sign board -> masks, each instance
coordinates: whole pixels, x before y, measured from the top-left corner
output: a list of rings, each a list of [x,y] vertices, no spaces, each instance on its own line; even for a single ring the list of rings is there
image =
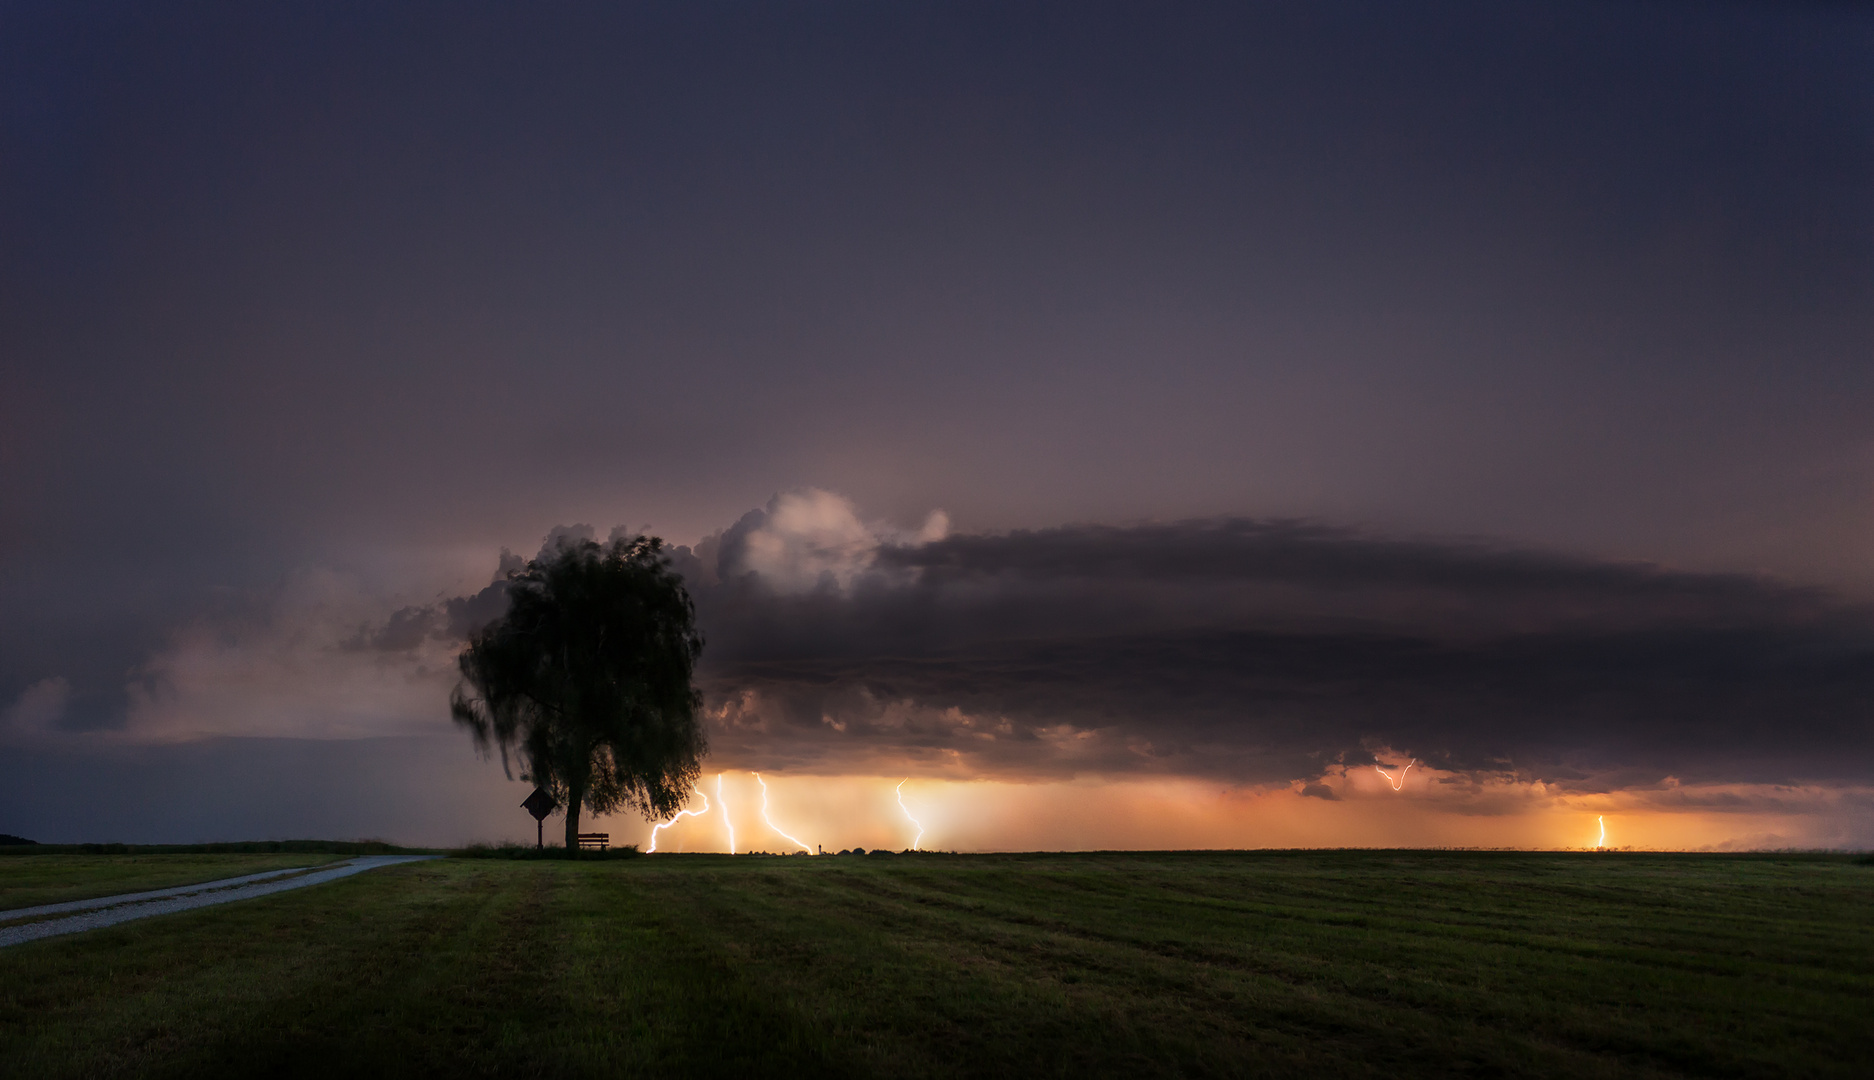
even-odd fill
[[[520,805],[539,821],[554,811],[557,807],[557,801],[542,789],[536,788],[533,793]]]

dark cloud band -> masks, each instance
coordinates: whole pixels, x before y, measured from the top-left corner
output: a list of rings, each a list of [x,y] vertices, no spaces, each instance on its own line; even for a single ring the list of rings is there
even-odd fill
[[[1272,780],[1305,778],[1383,747],[1450,769],[1493,770],[1585,787],[1623,779],[1867,780],[1874,725],[1874,616],[1817,592],[1750,576],[1693,574],[1468,543],[1395,540],[1307,523],[1226,519],[1124,528],[1088,526],[882,547],[851,585],[785,594],[745,567],[708,567],[684,551],[710,647],[704,665],[719,720],[718,749],[727,756],[827,767],[906,754],[992,773],[1157,772]]]

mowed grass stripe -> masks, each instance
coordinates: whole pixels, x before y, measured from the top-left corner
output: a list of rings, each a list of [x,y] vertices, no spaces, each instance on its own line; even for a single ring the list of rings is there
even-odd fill
[[[325,1074],[560,1076],[689,1075],[1265,1075],[1778,1076],[1857,1075],[1869,1052],[1872,868],[1835,860],[1316,853],[1307,855],[1134,855],[792,859],[685,856],[596,863],[451,861],[390,868],[318,888],[0,953],[0,1071],[31,1076]]]
[[[1029,976],[1080,983],[1079,996],[1104,992],[1116,1003],[1131,998],[1172,1007],[1181,1021],[1197,1020],[1212,1029],[1228,1030],[1243,1013],[1252,1013],[1259,1028],[1253,1041],[1289,1049],[1308,1048],[1315,1059],[1341,1056],[1333,1041],[1353,1037],[1367,1060],[1450,1064],[1448,1034],[1427,1014],[1395,1008],[1395,986],[1382,983],[1378,993],[1363,993],[1344,964],[1309,956],[1305,967],[1260,962],[1246,952],[1228,957],[1228,967],[1219,967],[1216,955],[1192,958],[1188,949],[1168,948],[1164,939],[1069,928],[1055,921],[1004,913],[1000,921],[947,922],[927,937],[936,956],[955,952],[960,943],[970,943],[992,966],[997,956],[1021,958],[1019,965]],[[1498,1044],[1483,1057],[1500,1062],[1533,1056],[1537,1048],[1517,1046],[1518,1040],[1485,1039]],[[920,910],[931,919],[931,909],[906,907],[913,922]],[[1148,1016],[1152,1030],[1163,1026],[1164,1017]],[[1377,1048],[1373,1037],[1398,1045]],[[1205,1006],[1223,1015],[1202,1016]],[[1470,1053],[1480,1049],[1474,1036]]]
[[[1048,932],[987,935],[967,925],[951,925],[939,928],[941,932],[925,935],[927,941],[934,940],[945,943],[930,949],[931,959],[950,963],[926,965],[935,968],[957,966],[968,967],[973,959],[995,967],[997,955],[1020,955],[1022,968],[1032,970],[1039,966]],[[1090,970],[1104,968],[1127,971],[1132,982],[1139,982],[1141,974],[1151,974],[1147,992],[1158,996],[1186,995],[1194,988],[1189,973],[1176,970],[1175,965],[1159,964],[1142,965],[1138,955],[1126,955],[1115,961],[1100,961],[1081,949],[1072,956],[1072,963],[1082,969]],[[973,942],[984,947],[959,959],[953,955],[957,942]],[[919,920],[917,910],[906,907],[899,912],[905,923],[914,923]],[[940,1003],[934,1003],[927,1011],[934,1010],[934,1015],[941,1016],[947,1013]],[[1123,947],[1104,950],[1115,955],[1127,952]],[[848,908],[863,908],[861,901],[848,903]],[[1344,1018],[1329,1026],[1346,1026]],[[1311,1029],[1306,1034],[1319,1034]]]
[[[862,873],[771,876],[740,892],[737,917],[717,916],[716,925],[742,924],[740,932],[726,946],[747,957],[761,959],[763,971],[782,971],[788,992],[805,996],[826,979],[868,990],[849,999],[842,1015],[824,1017],[844,1040],[866,1049],[863,1061],[874,1070],[919,1075],[932,1071],[990,1072],[1010,1068],[1050,1075],[1073,1073],[1089,1064],[1108,1069],[1146,1069],[1170,1059],[1159,1031],[1134,1031],[1130,1016],[1083,1000],[1079,1019],[1097,1018],[1098,1024],[1074,1024],[1069,998],[1041,964],[1042,956],[1033,948],[978,948],[984,925],[954,925],[899,899],[882,903],[855,887],[868,883],[873,875]],[[842,941],[842,950],[822,950],[807,964],[797,957],[772,955],[788,925],[807,940]],[[849,933],[854,923],[867,929],[859,936]],[[802,879],[818,888],[799,890]],[[785,955],[799,947],[778,946]]]
[[[1344,935],[1349,921],[1329,916],[1306,926],[1278,925],[1287,937],[1268,936],[1264,927],[1239,919],[1229,926],[1146,926],[1145,911],[1136,908],[1115,914],[1125,921],[1079,930],[1054,921],[1017,917],[1017,924],[1095,944],[1099,963],[1080,963],[1121,978],[1145,970],[1154,974],[1152,990],[1188,1009],[1194,1000],[1208,1000],[1223,1025],[1246,1013],[1268,1031],[1287,1035],[1289,1044],[1312,1047],[1315,1056],[1333,1060],[1348,1050],[1365,1062],[1385,1061],[1389,1066],[1445,1067],[1453,1064],[1448,1016],[1401,1007],[1402,977],[1387,969],[1374,979],[1346,950],[1356,939]],[[1462,1053],[1505,1067],[1536,1067],[1530,1058],[1556,1053],[1498,1033],[1472,1033]],[[1312,939],[1317,928],[1326,928],[1333,940],[1325,950]],[[1241,940],[1227,950],[1216,945],[1220,933]]]
[[[1208,962],[1253,967],[1295,983],[1337,982],[1357,994],[1384,999],[1407,997],[1415,1007],[1462,1010],[1478,997],[1468,986],[1454,1001],[1437,980],[1400,980],[1395,969],[1411,970],[1412,965],[1395,962],[1412,959],[1391,943],[1377,956],[1362,953],[1363,936],[1337,940],[1345,954],[1336,960],[1323,959],[1323,943],[1304,935],[1299,953],[1269,955],[1266,945],[1261,957],[1238,950],[1226,956],[1211,952],[1199,958]],[[1583,949],[1566,942],[1560,950],[1577,957],[1637,965],[1638,975],[1609,979],[1607,972],[1599,972],[1580,985],[1558,987],[1555,980],[1569,976],[1569,968],[1537,971],[1538,993],[1522,995],[1528,1007],[1514,1012],[1499,1008],[1490,1010],[1497,1019],[1520,1022],[1545,1016],[1553,1020],[1554,1000],[1573,989],[1596,1003],[1588,1010],[1576,1009],[1587,1031],[1569,1036],[1575,1041],[1602,1048],[1610,1045],[1645,1047],[1647,1040],[1622,1039],[1618,1017],[1607,1017],[1636,1000],[1645,1004],[1660,994],[1686,995],[1689,988],[1681,982],[1658,978],[1661,956],[1671,961],[1669,954],[1601,947]],[[1136,932],[1092,934],[1142,949],[1164,951],[1167,941],[1177,941],[1187,924],[1177,919],[1167,933],[1144,938]],[[1513,976],[1527,982],[1530,975],[1528,957],[1519,955],[1514,964],[1494,964],[1493,997],[1509,998],[1505,985]],[[1029,901],[1020,914],[998,913],[1002,919],[1022,924],[1047,926],[1046,921],[1027,913],[1036,907],[1046,911],[1047,905],[1035,902],[1037,883],[1046,879],[1016,879]],[[1363,927],[1370,930],[1414,930],[1413,925],[1395,920],[1368,920]],[[1810,1028],[1806,1007],[1789,1013],[1781,1019],[1799,1028]],[[1368,960],[1384,981],[1363,977],[1348,961]],[[1310,920],[1289,910],[1287,917],[1330,925],[1347,925],[1346,920],[1331,918]],[[1144,921],[1144,906],[1135,906],[1126,913],[1135,924]],[[1448,949],[1451,942],[1419,943],[1420,951]],[[1684,1060],[1686,1049],[1663,1048],[1671,1058]],[[1409,996],[1404,990],[1415,985],[1427,992]],[[1649,1030],[1654,1018],[1640,1016],[1638,1022]],[[1413,934],[1411,939],[1384,938],[1389,941],[1421,939],[1427,935]],[[1189,948],[1173,944],[1173,950],[1189,954]],[[1754,998],[1752,1010],[1761,1008],[1764,1002]],[[1054,925],[1053,929],[1073,933],[1069,928]],[[991,941],[992,945],[1007,946],[1007,941]],[[1449,955],[1430,959],[1451,960]],[[1302,962],[1284,964],[1283,959]],[[1472,1008],[1472,1015],[1485,1015]],[[986,910],[979,900],[977,910]],[[1469,966],[1479,966],[1474,958]]]

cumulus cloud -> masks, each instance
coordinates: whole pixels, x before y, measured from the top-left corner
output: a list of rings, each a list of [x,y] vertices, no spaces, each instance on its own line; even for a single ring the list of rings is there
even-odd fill
[[[949,520],[942,510],[933,511],[919,529],[906,531],[882,522],[862,521],[850,500],[825,490],[808,489],[779,494],[763,509],[750,511],[713,542],[715,565],[709,579],[752,579],[766,589],[786,594],[843,590],[880,573],[880,553],[899,546],[925,544],[941,540],[949,533]]]

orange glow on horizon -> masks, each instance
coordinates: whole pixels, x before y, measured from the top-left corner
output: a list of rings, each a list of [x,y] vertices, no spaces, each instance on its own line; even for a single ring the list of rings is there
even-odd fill
[[[1604,817],[1619,815],[1619,847],[1646,850],[1720,850],[1865,847],[1874,833],[1874,790],[1735,785],[1682,786],[1671,782],[1652,788],[1587,794],[1537,782],[1446,773],[1421,764],[1411,771],[1424,777],[1410,799],[1397,798],[1394,779],[1366,768],[1337,768],[1311,785],[1247,787],[1191,778],[1021,781],[920,778],[915,815],[901,792],[910,778],[719,773],[710,807],[683,812],[664,824],[636,826],[621,816],[615,829],[643,828],[647,851],[676,829],[684,850],[738,850],[737,831],[773,827],[771,812],[757,797],[771,792],[787,808],[788,831],[772,830],[802,850],[815,851],[810,835],[829,851],[855,847],[901,849],[907,822],[917,830],[910,846],[917,850],[987,851],[1454,847],[1612,851]]]

